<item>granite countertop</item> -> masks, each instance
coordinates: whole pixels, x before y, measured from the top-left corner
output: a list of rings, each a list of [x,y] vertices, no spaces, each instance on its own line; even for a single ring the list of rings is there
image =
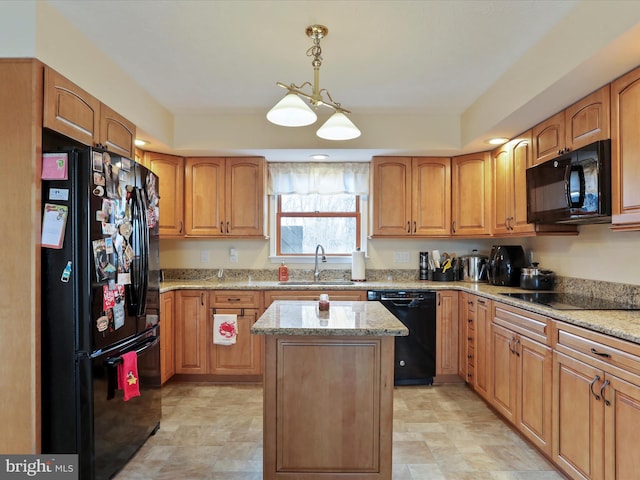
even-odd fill
[[[355,282],[351,285],[298,285],[290,284],[282,285],[276,281],[253,281],[215,280],[173,280],[162,282],[160,293],[181,289],[249,290],[308,290],[328,292],[350,290],[354,291],[392,289],[455,290],[470,293],[517,307],[558,320],[640,344],[640,311],[602,310],[559,310],[499,294],[506,292],[527,292],[521,288],[493,286],[486,283],[419,281],[399,281]]]
[[[331,301],[328,311],[319,311],[317,301],[285,301],[279,300],[272,303],[258,320],[251,328],[251,333],[270,335],[334,336],[407,336],[409,332],[405,326],[379,302],[355,301]]]

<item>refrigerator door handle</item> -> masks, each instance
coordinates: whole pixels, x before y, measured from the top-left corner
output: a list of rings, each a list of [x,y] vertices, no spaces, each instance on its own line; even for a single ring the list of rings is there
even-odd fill
[[[143,243],[141,251],[143,268],[140,271],[140,289],[141,289],[139,297],[140,301],[139,306],[139,315],[144,315],[146,311],[146,301],[148,286],[149,253],[149,233],[147,213],[147,206],[144,191],[141,189],[138,190],[139,196],[141,218],[140,223],[142,232]]]
[[[139,347],[134,350],[138,356],[148,349],[156,345],[159,340],[158,336],[153,336]],[[104,364],[107,366],[113,367],[123,363],[122,355],[117,355],[119,356],[106,358]]]

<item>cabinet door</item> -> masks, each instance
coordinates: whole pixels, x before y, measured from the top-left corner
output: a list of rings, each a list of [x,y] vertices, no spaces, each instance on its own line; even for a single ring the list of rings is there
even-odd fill
[[[554,352],[553,369],[553,433],[552,448],[554,461],[573,479],[604,479],[604,422],[603,403],[599,392],[604,376],[602,371],[558,352]]]
[[[207,374],[207,347],[209,343],[207,324],[207,309],[206,292],[197,290],[182,290],[176,294],[176,323],[175,328],[176,336],[175,340],[176,352],[176,374]]]
[[[198,158],[186,158],[185,163],[185,235],[190,236],[219,236],[225,234],[224,211],[225,158],[200,157]]]
[[[492,154],[493,180],[493,213],[492,230],[493,234],[502,235],[510,233],[509,220],[513,210],[512,205],[513,199],[512,188],[513,184],[512,179],[512,154],[511,141],[497,149]]]
[[[504,417],[512,423],[515,423],[516,409],[517,375],[517,359],[515,347],[516,347],[517,337],[512,331],[492,323],[490,332],[491,336],[491,382],[492,386],[491,393],[491,403]]]
[[[470,323],[469,294],[465,292],[459,292],[458,297],[458,308],[459,316],[458,331],[458,374],[460,378],[466,382],[468,382],[467,374],[468,372],[468,357],[469,353],[468,342],[469,331],[470,331],[468,324]]]
[[[175,292],[172,291],[160,294],[160,339],[161,343],[160,347],[161,363],[161,382],[163,384],[175,374],[175,319],[174,314]]]
[[[209,356],[209,373],[221,375],[258,375],[262,373],[262,350],[263,336],[251,334],[250,329],[259,317],[259,309],[226,309],[216,308],[214,312],[222,314],[237,314],[237,328],[236,344],[230,345],[219,345],[210,343]],[[213,329],[213,316],[210,323]],[[213,334],[207,336],[212,339]]]
[[[475,369],[474,390],[490,402],[491,380],[491,365],[492,361],[491,356],[491,334],[490,330],[491,320],[491,301],[483,298],[476,298],[475,305],[475,342],[474,346],[475,360]]]
[[[450,235],[451,215],[451,162],[449,158],[437,158],[426,157],[422,158],[413,158],[412,163],[412,209],[412,218],[410,228],[412,235],[439,236],[446,236]]]
[[[511,233],[529,233],[535,231],[535,225],[527,223],[527,199],[526,176],[526,169],[533,165],[531,130],[515,138],[511,143],[511,153],[512,199],[511,204],[513,209],[510,216],[509,225]]]
[[[134,124],[116,112],[106,105],[102,104],[100,111],[100,134],[96,142],[110,151],[131,159],[134,158],[135,150],[135,144],[136,128]]]
[[[159,178],[160,211],[159,226],[159,232],[162,237],[166,236],[169,237],[184,235],[184,158],[153,152],[144,152],[145,161]]]
[[[442,291],[437,293],[436,328],[436,376],[441,375],[456,375],[458,371],[458,292],[454,291]]]
[[[490,154],[486,151],[452,158],[452,218],[451,233],[456,236],[474,236],[490,234],[491,198],[491,167]]]
[[[640,230],[640,225],[640,166],[640,137],[637,133],[640,126],[640,67],[614,81],[611,85],[611,143],[612,205],[612,229],[627,230]]]
[[[548,455],[551,456],[552,398],[553,357],[551,348],[547,346],[523,336],[518,336],[519,342],[515,349],[518,355],[518,366],[516,424],[518,428],[531,442]]]
[[[263,158],[227,158],[226,163],[226,197],[225,230],[226,234],[237,236],[251,236],[264,237],[265,232],[264,227],[265,218],[264,199],[264,175],[265,163]]]
[[[372,220],[372,236],[406,236],[410,234],[411,222],[411,165],[411,159],[406,157],[373,158],[372,165],[373,187],[371,192],[373,197]]]
[[[556,157],[565,149],[565,123],[564,110],[534,127],[532,132],[533,140],[533,160],[534,166]]]
[[[640,387],[611,375],[606,374],[606,378],[610,383],[610,388],[603,389],[603,399],[610,403],[605,405],[605,452],[606,478],[612,480],[637,478],[640,471],[640,456],[638,452],[638,445],[640,445]]]
[[[565,125],[566,145],[572,150],[585,146],[598,140],[608,139],[610,136],[610,86],[606,85],[598,90],[565,109]]]
[[[98,100],[51,68],[45,67],[43,126],[50,129],[63,134],[84,144],[90,146],[94,146],[94,139],[98,137],[100,122],[100,109],[101,105]]]

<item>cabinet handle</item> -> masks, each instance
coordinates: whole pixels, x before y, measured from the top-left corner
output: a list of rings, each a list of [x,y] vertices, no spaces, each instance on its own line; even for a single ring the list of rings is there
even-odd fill
[[[477,302],[482,305],[485,305],[485,301],[483,300],[478,299]]]
[[[223,234],[224,234],[224,224],[222,221],[220,224],[220,233]]]
[[[474,357],[470,354],[468,354],[467,357],[468,359],[472,359]]]
[[[609,380],[605,380],[605,381],[602,385],[600,391],[600,395],[601,395],[606,406],[610,406],[610,401],[607,400],[604,395],[604,389],[610,384]]]
[[[604,358],[610,358],[611,356],[611,355],[607,353],[599,352],[594,348],[591,348],[590,350],[592,354],[594,354]]]
[[[227,301],[230,302],[238,302],[242,300],[239,298],[227,298]]]
[[[468,305],[473,305],[473,301],[471,300],[469,300],[468,303]]]
[[[414,226],[413,233],[416,233],[417,231],[417,222],[414,221]]]
[[[229,234],[230,232],[229,226],[229,222],[227,222],[226,229],[226,233]]]
[[[594,392],[593,388],[594,384],[601,378],[597,375],[596,375],[590,384],[590,390],[596,401],[600,400],[600,396]]]
[[[410,221],[408,221],[407,224],[407,233],[411,233],[410,225]]]
[[[179,222],[179,233],[182,234],[183,232],[183,222],[181,219]]]
[[[520,339],[519,338],[515,341],[514,346],[514,353],[519,357],[520,355],[519,350],[518,352],[517,347],[520,343]]]
[[[455,233],[456,231],[456,222],[457,221],[453,220],[451,225],[452,233]]]
[[[201,305],[203,306],[205,305],[204,298],[204,293],[202,293],[200,294],[201,300]]]
[[[437,305],[440,306],[441,304],[441,295],[440,293],[436,294],[438,295],[438,301]]]

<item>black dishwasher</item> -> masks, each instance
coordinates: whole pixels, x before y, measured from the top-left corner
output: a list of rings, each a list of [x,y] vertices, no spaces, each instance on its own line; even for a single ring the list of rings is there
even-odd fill
[[[395,337],[394,385],[431,385],[436,372],[436,292],[416,290],[378,290],[367,292],[367,300],[372,301],[379,301],[397,318],[409,329],[409,336]]]

